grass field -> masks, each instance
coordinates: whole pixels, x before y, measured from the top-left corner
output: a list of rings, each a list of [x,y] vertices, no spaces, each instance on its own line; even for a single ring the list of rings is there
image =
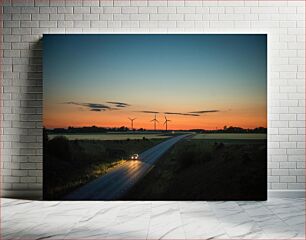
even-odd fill
[[[52,139],[44,139],[44,167],[44,177],[43,181],[44,185],[44,199],[53,200],[58,200],[68,193],[81,186],[103,175],[112,168],[126,161],[132,153],[140,153],[163,141],[165,139],[149,139],[119,140],[109,140],[105,141],[99,140],[69,140],[64,137],[57,137]]]
[[[178,143],[158,161],[153,169],[131,189],[123,199],[128,200],[266,200],[267,173],[267,149],[266,140],[230,140],[194,139],[187,139]]]
[[[147,139],[161,139],[168,138],[171,136],[169,135],[165,135],[161,133],[160,134],[156,134],[152,133],[153,134],[148,134],[128,133],[130,134],[124,133],[100,133],[94,134],[90,133],[92,134],[49,134],[49,139],[53,139],[55,137],[59,136],[63,136],[67,138],[69,140],[126,140],[128,139],[133,140],[146,138]]]
[[[267,139],[267,134],[257,133],[210,133],[208,134],[197,134],[192,138],[195,139],[212,139],[225,140],[229,139],[238,140],[244,140],[244,139],[248,140],[252,140]]]

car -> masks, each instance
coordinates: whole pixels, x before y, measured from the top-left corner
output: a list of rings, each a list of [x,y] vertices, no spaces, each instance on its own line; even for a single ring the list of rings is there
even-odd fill
[[[132,160],[138,160],[139,158],[139,154],[132,154],[130,158]]]

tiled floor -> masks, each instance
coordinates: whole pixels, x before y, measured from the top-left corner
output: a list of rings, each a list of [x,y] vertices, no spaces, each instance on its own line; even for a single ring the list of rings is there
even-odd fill
[[[237,239],[241,238],[248,239],[305,239],[305,199],[287,199],[273,198],[266,202],[159,202],[101,202],[82,202],[36,201],[5,199],[1,199],[1,226],[4,239],[112,239]]]

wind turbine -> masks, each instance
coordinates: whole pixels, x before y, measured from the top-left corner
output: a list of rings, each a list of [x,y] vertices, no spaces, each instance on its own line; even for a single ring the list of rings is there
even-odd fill
[[[156,131],[156,121],[158,123],[160,122],[156,119],[156,115],[155,113],[155,118],[150,121],[153,122],[154,122],[154,131]]]
[[[168,124],[167,123],[172,120],[168,120],[165,114],[164,118],[165,116],[165,120],[164,125],[166,125],[166,132],[168,129]]]
[[[133,118],[128,118],[131,122],[131,130],[133,130],[133,123],[136,118],[131,119]]]

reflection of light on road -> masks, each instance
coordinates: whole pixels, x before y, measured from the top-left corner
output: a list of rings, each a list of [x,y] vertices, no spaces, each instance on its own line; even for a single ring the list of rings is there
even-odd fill
[[[141,168],[142,164],[142,162],[138,160],[130,160],[129,169],[128,173],[126,174],[130,177],[131,177],[136,173],[137,173],[140,168]]]
[[[138,167],[136,166],[140,167],[142,162],[138,160],[133,160],[132,162],[132,166],[135,166]]]

